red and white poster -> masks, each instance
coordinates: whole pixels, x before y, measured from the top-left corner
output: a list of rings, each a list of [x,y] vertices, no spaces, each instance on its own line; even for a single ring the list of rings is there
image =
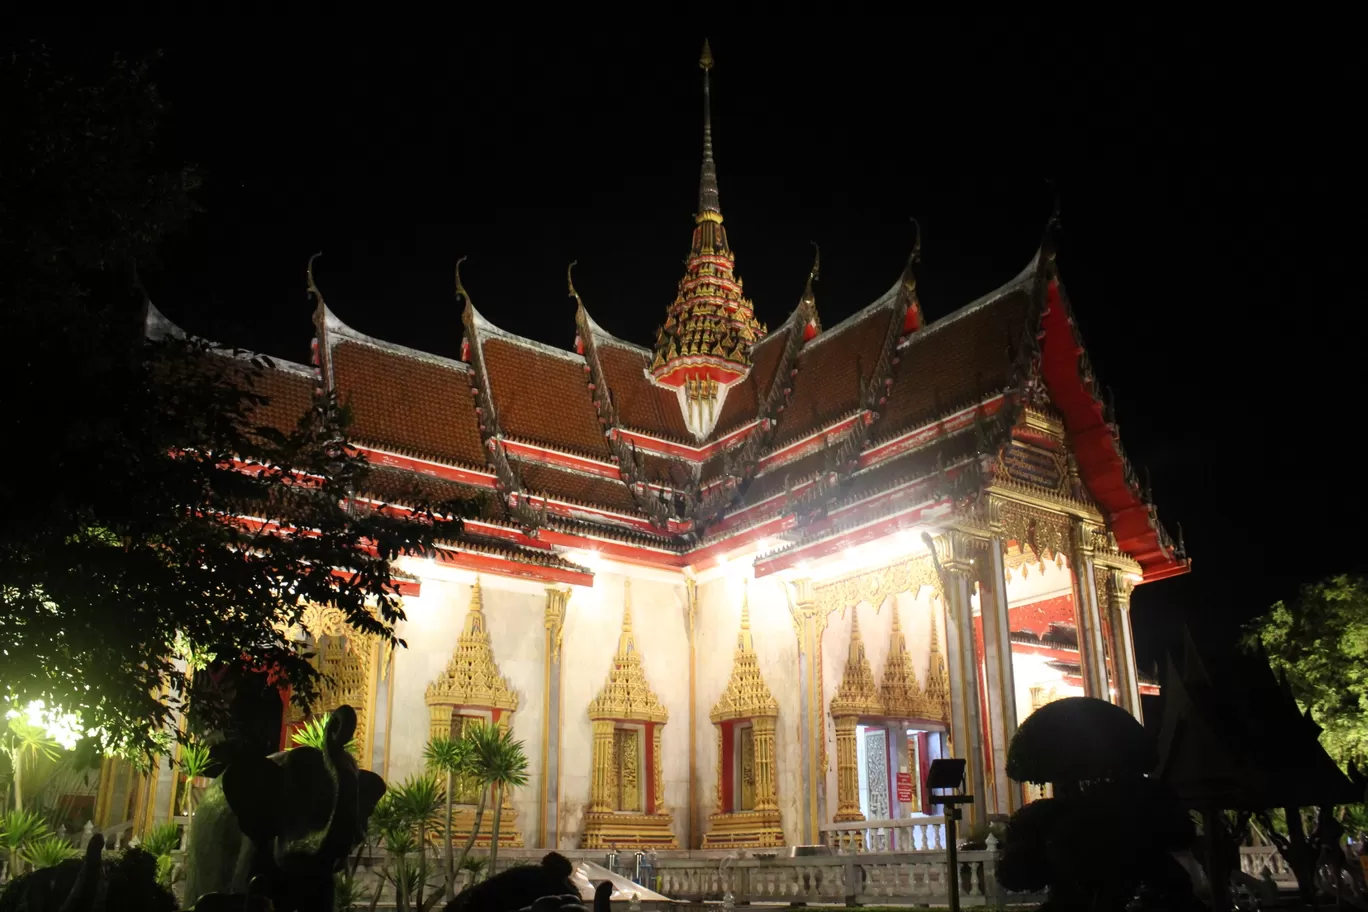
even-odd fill
[[[896,775],[896,791],[898,803],[909,803],[914,800],[913,781],[911,773],[899,772]]]

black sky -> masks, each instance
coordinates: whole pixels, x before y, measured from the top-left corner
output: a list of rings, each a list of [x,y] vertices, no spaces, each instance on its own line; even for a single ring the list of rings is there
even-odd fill
[[[1163,520],[1184,530],[1194,574],[1137,590],[1135,616],[1141,660],[1147,667],[1185,618],[1219,633],[1320,575],[1367,569],[1354,533],[1363,505],[1360,450],[1364,335],[1361,55],[1333,27],[1122,23],[875,21],[842,30],[798,18],[749,35],[713,28],[715,137],[722,205],[747,291],[763,321],[778,324],[798,301],[815,239],[823,247],[818,306],[827,327],[872,301],[895,281],[912,240],[911,215],[925,230],[919,289],[928,318],[940,317],[1014,276],[1034,254],[1058,184],[1064,229],[1061,270],[1096,369],[1114,393],[1123,440],[1135,464],[1148,467]],[[171,107],[167,143],[205,171],[201,213],[147,281],[159,307],[190,331],[304,362],[312,332],[302,270],[309,254],[322,249],[316,276],[333,311],[359,331],[454,357],[461,339],[451,268],[465,254],[464,278],[478,308],[500,327],[567,348],[575,335],[564,266],[577,258],[576,283],[596,321],[615,334],[646,344],[672,298],[691,232],[700,144],[700,23],[694,18],[657,31],[529,34],[416,21],[341,31],[325,22],[174,26],[120,23],[36,30],[55,48],[86,56],[163,49],[155,78]]]

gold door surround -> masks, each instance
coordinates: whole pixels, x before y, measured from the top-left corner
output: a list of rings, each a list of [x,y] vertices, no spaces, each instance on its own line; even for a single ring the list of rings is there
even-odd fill
[[[665,810],[661,734],[669,715],[648,683],[632,630],[630,579],[624,583],[624,605],[621,631],[607,682],[587,707],[593,730],[590,808],[586,811],[581,847],[588,849],[641,846],[669,849],[679,848],[673,829],[673,817]],[[620,777],[625,767],[618,752],[630,744],[637,745],[636,776],[646,778],[645,787],[637,786],[645,804],[639,811],[621,810],[622,792]],[[640,732],[631,740],[619,739],[619,731]]]
[[[717,728],[718,757],[715,812],[709,816],[709,831],[703,839],[703,848],[774,847],[785,845],[776,787],[775,733],[778,705],[762,677],[751,631],[747,592],[743,591],[742,609],[732,672],[727,685],[709,717]],[[735,774],[740,776],[741,806],[728,809],[732,796],[725,793],[726,771],[738,767]],[[726,749],[728,743],[732,745],[732,757]]]
[[[481,584],[477,575],[462,631],[444,672],[427,686],[424,698],[429,711],[429,736],[458,736],[462,727],[476,720],[488,721],[508,731],[520,699],[500,672],[495,660],[483,605]],[[463,843],[469,836],[474,823],[476,796],[458,784],[458,797],[473,803],[458,805],[453,816],[453,838]],[[525,844],[517,822],[517,813],[505,791],[499,837],[499,846],[520,848]],[[491,842],[493,814],[486,812],[475,845],[487,847]]]

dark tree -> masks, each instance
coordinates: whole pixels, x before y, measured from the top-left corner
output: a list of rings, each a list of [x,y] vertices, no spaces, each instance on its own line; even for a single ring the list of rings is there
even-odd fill
[[[187,665],[208,657],[266,670],[291,684],[302,703],[316,693],[316,675],[297,645],[281,637],[309,602],[338,607],[356,628],[391,638],[400,613],[389,562],[401,554],[427,554],[452,506],[400,516],[357,509],[350,498],[365,483],[366,463],[345,444],[344,410],[321,397],[294,423],[267,419],[263,380],[273,370],[269,362],[174,336],[151,343],[142,333],[146,301],[137,278],[138,266],[152,260],[163,238],[192,215],[195,170],[162,160],[157,140],[163,108],[145,63],[114,62],[79,73],[56,65],[40,47],[0,60],[0,109],[6,111],[0,153],[0,313],[3,466],[0,487],[0,700],[23,704],[35,698],[79,715],[110,746],[133,752],[153,751],[172,711],[187,705]],[[224,711],[207,688],[194,709],[209,724]]]

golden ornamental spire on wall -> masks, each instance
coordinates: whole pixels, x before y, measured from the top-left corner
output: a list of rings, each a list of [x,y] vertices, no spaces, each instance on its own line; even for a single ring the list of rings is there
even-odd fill
[[[900,623],[900,615],[895,597],[891,603],[892,623],[890,648],[879,689],[880,700],[887,716],[900,719],[927,718],[928,704],[919,686],[912,661]]]
[[[924,717],[948,722],[950,717],[950,690],[947,664],[939,648],[938,628],[935,617],[935,603],[933,599],[930,615],[930,629],[929,666],[925,695],[926,711]]]
[[[636,648],[632,629],[630,579],[625,582],[623,618],[618,646],[608,678],[604,686],[589,705],[588,713],[591,720],[614,720],[664,722],[668,721],[668,713],[648,684],[640,656]]]
[[[743,590],[743,603],[732,672],[724,691],[710,714],[711,721],[715,723],[737,719],[776,717],[778,712],[777,702],[763,680],[751,633],[747,590]]]
[[[428,685],[425,696],[428,706],[466,706],[515,711],[519,703],[518,695],[500,673],[493,652],[483,607],[481,586],[478,575],[472,589],[471,601],[457,645],[443,674]]]
[[[882,708],[862,639],[858,619],[858,605],[852,608],[852,622],[849,649],[843,677],[831,701],[830,712],[833,717],[846,716],[882,716]]]

